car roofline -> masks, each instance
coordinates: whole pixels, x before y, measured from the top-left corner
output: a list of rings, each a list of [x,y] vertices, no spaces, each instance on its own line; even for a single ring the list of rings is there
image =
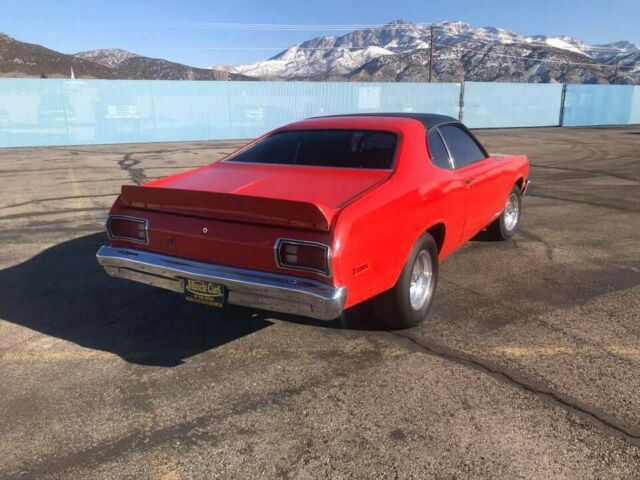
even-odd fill
[[[311,117],[311,118],[305,120],[316,120],[338,118],[360,118],[375,117],[384,118],[399,118],[412,119],[422,123],[426,130],[445,124],[462,124],[459,120],[453,117],[439,114],[421,113],[397,112],[385,112],[383,113],[363,113],[341,114]]]

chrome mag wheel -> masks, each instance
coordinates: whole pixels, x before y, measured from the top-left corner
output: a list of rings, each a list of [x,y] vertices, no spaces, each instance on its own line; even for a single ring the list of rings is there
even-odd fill
[[[505,207],[504,216],[504,228],[509,231],[513,231],[518,222],[519,218],[519,203],[517,195],[515,193],[511,193],[508,199]]]
[[[433,293],[433,269],[432,260],[429,252],[423,250],[417,256],[412,269],[410,284],[410,301],[411,307],[415,310],[420,310],[427,302]]]

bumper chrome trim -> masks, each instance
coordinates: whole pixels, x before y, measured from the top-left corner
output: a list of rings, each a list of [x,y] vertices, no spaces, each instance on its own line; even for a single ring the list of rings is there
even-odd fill
[[[529,188],[531,182],[527,179],[523,189],[521,193],[522,196],[524,196],[526,195]]]
[[[184,293],[184,279],[190,279],[216,282],[228,288],[228,303],[238,305],[309,317],[321,320],[333,320],[341,315],[346,299],[347,287],[336,287],[316,281],[299,277],[217,265],[125,248],[116,248],[105,245],[100,248],[96,255],[98,262],[109,275],[127,279],[177,292]]]

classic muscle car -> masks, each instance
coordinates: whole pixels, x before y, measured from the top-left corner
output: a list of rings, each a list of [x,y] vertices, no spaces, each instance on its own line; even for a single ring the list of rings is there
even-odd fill
[[[217,162],[138,186],[124,185],[106,221],[109,243],[98,250],[97,259],[109,274],[178,292],[190,301],[213,306],[232,304],[329,320],[339,317],[344,310],[369,301],[381,320],[401,329],[424,321],[434,295],[440,262],[481,231],[498,239],[509,239],[519,227],[523,196],[528,186],[529,162],[525,155],[490,155],[466,127],[453,118],[441,115],[400,113],[334,116],[307,119],[276,129]]]

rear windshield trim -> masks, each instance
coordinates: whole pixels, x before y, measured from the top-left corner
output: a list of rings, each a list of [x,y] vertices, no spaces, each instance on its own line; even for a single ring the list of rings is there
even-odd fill
[[[271,165],[292,167],[313,168],[330,168],[347,170],[388,171],[386,172],[394,171],[396,166],[398,153],[402,137],[401,133],[392,130],[388,130],[371,128],[310,128],[288,129],[277,130],[249,144],[220,161],[225,162],[250,165]],[[348,167],[334,166],[311,165],[269,162],[239,162],[232,160],[238,155],[250,148],[273,136],[283,133],[296,132],[309,132],[311,131],[331,132],[348,131],[357,131],[393,134],[396,138],[396,144],[392,156],[391,165],[387,168]]]

